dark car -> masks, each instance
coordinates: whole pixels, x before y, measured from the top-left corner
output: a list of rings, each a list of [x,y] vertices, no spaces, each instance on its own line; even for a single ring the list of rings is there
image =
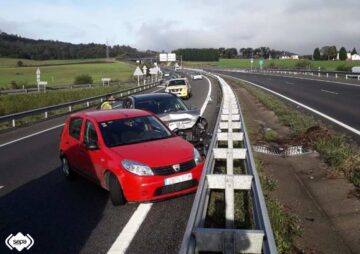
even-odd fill
[[[156,114],[169,128],[169,129],[175,132],[191,143],[205,156],[209,140],[209,135],[207,131],[208,124],[205,118],[200,116],[200,110],[196,109],[189,109],[184,103],[184,102],[175,95],[166,93],[154,93],[150,94],[131,95],[114,103],[114,108],[132,108],[145,110]]]

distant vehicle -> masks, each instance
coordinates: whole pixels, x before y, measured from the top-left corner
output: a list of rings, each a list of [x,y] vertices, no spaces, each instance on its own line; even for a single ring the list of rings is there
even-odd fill
[[[153,114],[142,110],[128,109],[114,110],[88,112],[84,112],[73,114],[68,118],[61,134],[60,149],[61,168],[64,174],[68,179],[76,172],[97,183],[105,189],[109,190],[111,200],[114,205],[121,205],[129,201],[146,201],[166,198],[195,191],[200,179],[204,163],[200,153],[187,141],[173,133]]]
[[[196,109],[189,109],[176,95],[164,93],[154,93],[150,94],[131,95],[124,99],[121,99],[115,103],[114,107],[133,108],[149,111],[155,114],[168,126],[170,130],[174,131],[185,139],[193,144],[200,152],[200,153],[205,155],[209,141],[210,134],[207,132],[208,124],[206,119],[200,116],[200,110]]]
[[[173,79],[168,81],[167,86],[165,90],[165,92],[174,94],[182,98],[187,98],[187,99],[191,97],[191,86],[187,79],[188,78],[176,78],[178,79]]]
[[[204,77],[200,74],[195,74],[191,75],[191,78],[194,80],[202,80],[203,78]]]

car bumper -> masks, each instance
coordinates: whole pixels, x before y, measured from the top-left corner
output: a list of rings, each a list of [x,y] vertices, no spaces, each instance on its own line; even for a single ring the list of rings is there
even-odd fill
[[[204,162],[196,166],[191,170],[185,172],[163,176],[137,176],[132,174],[127,177],[124,177],[122,183],[124,194],[127,200],[131,202],[134,201],[138,202],[151,201],[156,200],[163,199],[196,191],[200,179],[204,164]],[[174,177],[188,174],[190,173],[192,174],[192,178],[186,181],[169,185],[165,185],[165,180]]]
[[[179,97],[184,98],[188,97],[188,91],[177,92],[169,90],[169,93],[171,93]]]

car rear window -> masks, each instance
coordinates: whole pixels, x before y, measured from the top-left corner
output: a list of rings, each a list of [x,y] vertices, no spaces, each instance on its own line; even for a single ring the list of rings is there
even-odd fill
[[[182,79],[178,80],[171,80],[168,85],[169,86],[185,85],[186,85],[185,80],[180,80]]]
[[[161,97],[148,99],[138,100],[135,103],[135,108],[138,109],[146,110],[156,114],[161,114],[169,112],[187,111],[188,109],[181,99],[171,96],[172,97],[167,97],[163,98]]]
[[[69,135],[73,137],[78,140],[80,139],[80,133],[83,120],[82,118],[74,118],[70,120],[69,129]]]

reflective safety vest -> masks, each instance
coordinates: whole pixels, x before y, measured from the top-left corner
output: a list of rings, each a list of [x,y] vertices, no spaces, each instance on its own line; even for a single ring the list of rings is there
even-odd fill
[[[101,110],[107,110],[112,109],[112,106],[110,102],[108,101],[104,101],[106,102],[103,102],[101,106]]]

